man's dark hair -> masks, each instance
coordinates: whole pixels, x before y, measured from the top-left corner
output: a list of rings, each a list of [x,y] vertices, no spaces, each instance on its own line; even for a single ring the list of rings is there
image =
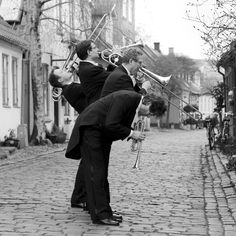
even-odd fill
[[[138,61],[138,56],[142,56],[143,55],[141,51],[135,48],[129,48],[129,49],[123,52],[122,61],[124,63],[129,63],[130,59],[135,60],[133,61]]]
[[[88,56],[88,52],[86,51],[91,50],[92,50],[92,48],[91,43],[94,41],[90,40],[85,40],[77,44],[76,49],[77,56],[82,60],[85,60]]]
[[[157,97],[157,98],[154,99],[156,100],[151,101],[151,104],[149,108],[150,113],[151,113],[156,116],[159,117],[163,116],[167,109],[166,104],[165,106],[165,102],[161,97]]]
[[[57,68],[58,69],[60,68],[56,66],[54,66],[51,71],[49,75],[49,79],[48,80],[51,86],[53,87],[57,87],[61,88],[63,87],[61,83],[58,81],[60,78],[59,76],[54,74],[54,72]]]

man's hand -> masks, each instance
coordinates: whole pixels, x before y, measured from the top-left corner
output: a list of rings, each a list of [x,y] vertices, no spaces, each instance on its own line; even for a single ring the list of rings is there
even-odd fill
[[[132,136],[131,134],[131,138],[135,140],[140,141],[144,140],[146,136],[145,134],[139,131],[133,131]]]
[[[142,83],[142,88],[146,90],[147,91],[151,88],[151,84],[150,81],[146,81]]]

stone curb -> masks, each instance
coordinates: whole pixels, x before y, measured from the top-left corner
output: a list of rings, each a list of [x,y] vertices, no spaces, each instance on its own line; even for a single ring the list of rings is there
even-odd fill
[[[0,168],[3,168],[13,164],[22,163],[23,163],[30,160],[34,160],[41,157],[45,157],[45,156],[53,154],[57,152],[61,152],[65,151],[66,148],[65,147],[61,148],[62,147],[51,150],[47,151],[37,155],[37,154],[24,157],[19,159],[15,158],[11,159],[4,159],[4,161],[7,160],[7,162],[3,162],[2,164],[0,160]],[[17,153],[14,153],[14,155],[17,155]]]

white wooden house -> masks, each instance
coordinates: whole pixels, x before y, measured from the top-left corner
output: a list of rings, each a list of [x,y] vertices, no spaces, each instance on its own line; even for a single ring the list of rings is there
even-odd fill
[[[9,134],[9,130],[14,130],[15,134],[17,134],[17,128],[21,123],[21,114],[22,82],[22,62],[23,54],[27,47],[27,42],[18,36],[17,31],[13,30],[11,26],[1,18],[0,21],[0,92],[0,115],[0,140],[3,140],[4,136]]]

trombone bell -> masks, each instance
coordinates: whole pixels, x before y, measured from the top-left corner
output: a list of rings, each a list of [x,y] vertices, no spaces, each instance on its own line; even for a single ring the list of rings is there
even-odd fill
[[[145,75],[147,75],[150,79],[150,77],[154,80],[159,83],[163,86],[167,85],[169,82],[172,75],[165,77],[158,75],[142,67],[141,69],[140,67],[141,72]]]

